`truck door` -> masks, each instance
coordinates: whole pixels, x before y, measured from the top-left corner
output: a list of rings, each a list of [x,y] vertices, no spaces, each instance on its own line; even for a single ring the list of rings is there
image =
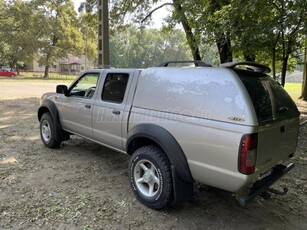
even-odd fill
[[[123,118],[124,110],[126,106],[127,97],[131,82],[132,76],[135,71],[133,70],[129,70],[125,71],[121,70],[110,70],[105,72],[102,81],[100,81],[101,85],[99,87],[98,95],[94,105],[92,117],[93,131],[93,136],[95,140],[106,145],[114,148],[123,150],[122,139],[122,122]]]
[[[100,73],[86,73],[82,76],[69,88],[69,92],[68,96],[60,95],[56,98],[58,110],[62,125],[64,129],[77,134],[88,138],[92,138],[92,114],[94,99],[95,92]]]

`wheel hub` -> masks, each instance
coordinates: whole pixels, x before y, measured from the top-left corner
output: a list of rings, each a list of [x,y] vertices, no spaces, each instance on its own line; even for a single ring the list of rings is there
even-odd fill
[[[152,183],[154,179],[154,176],[152,172],[148,171],[143,175],[144,182],[147,183]]]
[[[42,136],[45,142],[48,142],[50,140],[51,132],[49,123],[47,121],[43,121],[41,130],[42,134]]]
[[[157,172],[157,170],[154,164],[148,160],[142,160],[137,163],[135,168],[134,171],[134,178],[136,182],[136,186],[141,193],[144,195],[142,196],[150,197],[154,197],[158,192],[160,188],[160,181],[159,176]]]

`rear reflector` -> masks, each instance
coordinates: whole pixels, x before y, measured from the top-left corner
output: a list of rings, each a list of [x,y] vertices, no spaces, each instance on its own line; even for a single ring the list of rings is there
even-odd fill
[[[252,134],[244,135],[241,140],[239,152],[239,157],[238,168],[239,172],[247,175],[250,174],[254,173],[255,169],[257,153],[257,149],[258,135],[259,134],[256,133]]]

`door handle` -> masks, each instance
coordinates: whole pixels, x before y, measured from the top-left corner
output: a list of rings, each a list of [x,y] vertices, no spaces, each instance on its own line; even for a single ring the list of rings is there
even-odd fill
[[[90,109],[91,107],[91,105],[90,104],[86,104],[85,107],[85,108]]]
[[[114,111],[112,113],[116,115],[120,115],[120,111],[116,110],[112,110]]]

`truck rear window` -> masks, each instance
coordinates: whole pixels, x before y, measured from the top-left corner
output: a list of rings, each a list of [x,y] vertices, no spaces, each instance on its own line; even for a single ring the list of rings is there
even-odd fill
[[[237,69],[233,71],[235,71],[238,75],[244,84],[249,94],[255,109],[256,114],[260,125],[264,124],[269,123],[275,120],[285,119],[294,117],[299,116],[299,112],[295,104],[291,98],[281,85],[274,80],[269,76],[265,74],[261,73]]]

